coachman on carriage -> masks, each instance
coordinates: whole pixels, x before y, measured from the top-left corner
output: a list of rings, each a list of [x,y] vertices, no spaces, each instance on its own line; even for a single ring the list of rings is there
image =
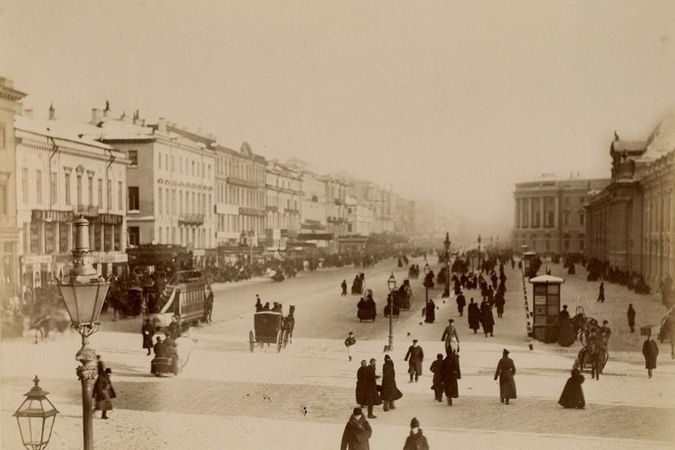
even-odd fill
[[[584,313],[582,308],[578,307],[573,322],[577,335],[584,345],[578,354],[578,360],[579,370],[590,369],[592,378],[599,380],[599,375],[603,370],[609,358],[608,349],[608,343],[609,335],[603,328],[599,326],[597,320],[593,318],[587,318]]]
[[[372,292],[369,288],[366,292],[365,298],[361,298],[357,305],[357,317],[361,322],[365,320],[370,320],[374,322],[376,317],[376,304],[373,299]]]

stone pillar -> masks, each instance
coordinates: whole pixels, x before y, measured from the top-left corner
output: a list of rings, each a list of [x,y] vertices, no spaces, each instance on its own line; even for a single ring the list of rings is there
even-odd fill
[[[544,198],[543,196],[539,198],[540,202],[540,227],[544,229],[545,221],[545,210],[544,205],[545,207],[545,201],[544,203],[545,196]]]
[[[533,199],[534,198],[530,197],[528,199],[528,225],[531,229],[533,225],[533,212],[532,208],[533,204]]]

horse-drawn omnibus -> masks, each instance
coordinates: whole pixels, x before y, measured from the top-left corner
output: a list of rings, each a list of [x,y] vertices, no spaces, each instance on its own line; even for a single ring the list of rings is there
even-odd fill
[[[151,311],[150,318],[156,329],[161,330],[167,328],[175,316],[182,329],[186,328],[190,325],[194,326],[205,319],[207,293],[206,289],[207,285],[200,272],[195,270],[176,272],[166,285],[156,305],[155,311]]]

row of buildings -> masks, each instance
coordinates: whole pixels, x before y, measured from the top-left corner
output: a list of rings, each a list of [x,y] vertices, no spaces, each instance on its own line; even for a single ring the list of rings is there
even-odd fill
[[[675,276],[675,116],[670,116],[658,125],[646,139],[638,141],[623,140],[616,133],[610,145],[611,173],[608,179],[578,179],[558,180],[547,176],[538,181],[515,184],[515,209],[513,243],[516,250],[524,245],[541,254],[564,254],[575,253],[607,263],[611,268],[640,275],[653,287],[658,287],[662,281]]]
[[[20,103],[26,94],[14,88],[11,80],[0,78],[0,233],[2,256],[1,279],[4,292],[17,292],[20,286],[40,286],[63,272],[72,247],[74,217],[82,215],[90,221],[92,256],[97,269],[104,275],[123,269],[127,262],[127,248],[151,244],[167,244],[184,246],[191,250],[197,264],[265,254],[277,256],[308,248],[323,248],[331,252],[363,247],[370,236],[376,233],[411,237],[415,232],[416,203],[376,184],[344,175],[336,176],[315,173],[304,162],[294,159],[281,163],[258,154],[245,142],[237,150],[223,145],[211,134],[183,128],[160,117],[155,123],[148,123],[138,113],[113,115],[109,102],[102,109],[92,108],[90,121],[77,123],[57,119],[54,107],[50,106],[47,119],[38,119]]]

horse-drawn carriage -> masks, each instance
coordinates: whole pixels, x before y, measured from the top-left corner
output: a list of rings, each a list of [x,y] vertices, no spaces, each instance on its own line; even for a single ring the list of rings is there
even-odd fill
[[[285,347],[291,338],[295,322],[294,315],[295,306],[291,304],[288,317],[284,317],[281,311],[259,311],[254,314],[254,330],[249,331],[249,339],[250,351],[253,352],[255,344],[260,344],[260,348],[265,344],[276,344],[278,353]]]
[[[577,335],[583,345],[582,349],[578,352],[578,366],[579,370],[590,369],[592,378],[599,379],[599,375],[604,369],[609,357],[608,350],[608,337],[603,332],[596,319],[592,318],[587,318],[584,313],[583,308],[577,307],[576,313],[572,321]]]
[[[376,305],[372,297],[372,291],[367,289],[365,298],[362,298],[357,305],[357,316],[360,322],[362,322],[365,320],[370,320],[374,322],[376,317]]]

